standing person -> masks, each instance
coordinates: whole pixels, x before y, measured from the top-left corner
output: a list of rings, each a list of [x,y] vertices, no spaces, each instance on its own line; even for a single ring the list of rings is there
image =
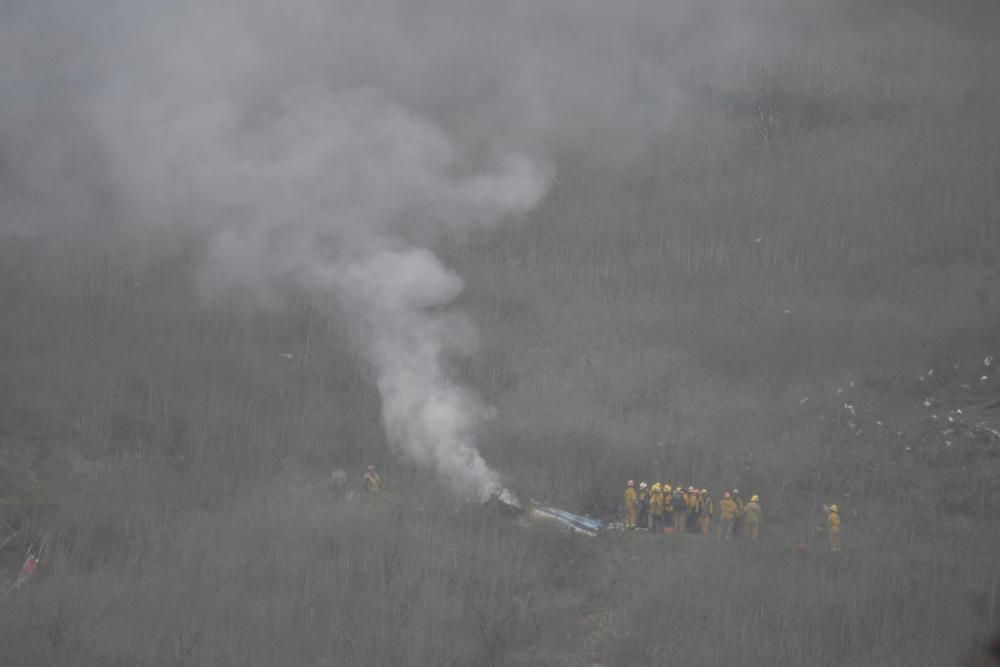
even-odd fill
[[[687,490],[686,500],[688,509],[687,524],[687,530],[693,533],[698,531],[698,521],[700,506],[700,495],[694,486],[689,486]]]
[[[746,535],[753,540],[757,540],[759,536],[759,532],[762,516],[762,511],[759,502],[759,496],[755,494],[751,498],[750,502],[744,507],[744,520],[746,531]]]
[[[657,482],[651,486],[650,501],[650,506],[648,524],[648,528],[651,532],[660,533],[662,525],[663,496],[661,483]]]
[[[733,529],[733,534],[736,536],[741,537],[744,531],[743,528],[743,513],[745,506],[738,489],[732,489],[732,498],[736,505],[737,509]]]
[[[707,489],[701,489],[700,502],[699,526],[703,535],[709,535],[711,522],[714,512],[714,505]]]
[[[827,521],[827,527],[829,547],[832,552],[840,552],[840,546],[841,516],[840,518],[838,506],[835,504],[830,506]]]
[[[630,530],[635,530],[638,514],[638,497],[635,488],[634,480],[628,480],[624,498],[626,514],[625,527]]]
[[[638,496],[639,510],[637,526],[641,528],[646,528],[648,520],[649,500],[649,492],[647,482],[640,482]]]
[[[663,492],[663,525],[666,527],[674,527],[673,496],[672,489],[670,485],[664,482],[662,486]]]
[[[373,464],[369,464],[367,471],[363,478],[366,490],[372,496],[378,495],[381,489],[382,481]]]
[[[737,511],[737,506],[730,493],[727,491],[720,502],[721,521],[719,535],[727,541],[731,539]]]
[[[674,511],[674,525],[675,533],[680,534],[684,532],[687,516],[687,502],[682,485],[679,484],[675,486],[672,502]]]

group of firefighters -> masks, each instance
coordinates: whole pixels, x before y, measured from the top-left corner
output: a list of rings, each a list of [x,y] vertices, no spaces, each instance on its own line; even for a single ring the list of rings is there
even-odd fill
[[[693,533],[709,534],[715,513],[715,505],[707,489],[698,489],[692,486],[685,488],[681,485],[672,486],[666,483],[655,483],[650,486],[644,481],[636,487],[634,480],[629,480],[625,493],[626,529],[644,528],[652,532]],[[758,539],[762,513],[758,496],[753,494],[749,503],[744,503],[737,489],[725,492],[719,504],[718,535],[729,541],[737,532],[737,521],[742,532],[752,539]]]
[[[629,530],[644,529],[656,533],[693,533],[710,534],[713,520],[716,516],[714,502],[708,490],[657,482],[649,486],[645,481],[636,486],[634,480],[629,480],[624,494],[625,516],[625,528]],[[717,535],[727,541],[735,536],[744,536],[755,541],[759,538],[762,515],[758,494],[752,495],[749,502],[744,503],[738,489],[724,492],[718,508]],[[840,517],[837,505],[828,507],[827,526],[828,543],[832,551],[840,551]]]

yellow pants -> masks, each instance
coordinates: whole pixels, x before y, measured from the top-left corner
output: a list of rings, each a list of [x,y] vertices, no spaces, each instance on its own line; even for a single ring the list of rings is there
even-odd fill
[[[840,551],[840,533],[839,529],[837,530],[830,530],[828,533],[829,546],[831,551]]]
[[[701,533],[708,536],[710,529],[710,518],[707,514],[699,517],[699,525]]]
[[[759,536],[759,523],[750,523],[746,523],[747,535],[750,539],[756,540]]]
[[[637,521],[637,508],[627,508],[626,524],[626,528],[635,528]]]

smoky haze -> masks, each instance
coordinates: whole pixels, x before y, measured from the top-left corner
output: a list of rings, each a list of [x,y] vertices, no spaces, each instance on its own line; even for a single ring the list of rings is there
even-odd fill
[[[1000,627],[1000,374],[1000,7],[995,0],[527,0],[268,1],[7,0],[0,3],[0,631],[0,664],[495,665],[950,665],[986,646]],[[630,531],[626,481],[706,489],[716,507],[662,535],[650,521]],[[760,498],[759,540],[718,529],[723,493]],[[506,490],[522,505],[478,502]],[[382,477],[379,492],[361,477],[372,463]],[[844,530],[831,540],[832,504]]]
[[[180,2],[134,7],[124,4],[29,3],[5,9],[8,105],[0,121],[8,172],[5,225],[50,233],[112,217],[100,234],[122,233],[140,241],[144,233],[193,234],[208,246],[198,274],[209,293],[234,287],[257,294],[263,306],[276,307],[286,289],[306,290],[321,308],[341,305],[378,376],[387,436],[404,457],[439,471],[464,497],[492,493],[500,481],[475,450],[477,426],[489,412],[474,393],[449,377],[448,359],[475,351],[475,330],[458,314],[438,311],[458,296],[463,283],[428,250],[442,232],[492,225],[534,209],[548,190],[558,149],[587,141],[607,159],[625,159],[668,128],[684,97],[677,78],[687,68],[746,58],[764,37],[744,3],[664,10],[658,3],[428,3],[273,3]]]

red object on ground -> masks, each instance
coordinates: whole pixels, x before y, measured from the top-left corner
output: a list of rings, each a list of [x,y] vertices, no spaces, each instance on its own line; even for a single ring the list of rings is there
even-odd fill
[[[671,534],[675,531],[674,530],[672,526],[667,526],[662,529],[663,534]]]
[[[38,558],[34,555],[29,555],[24,564],[22,568],[21,573],[23,576],[28,577],[32,575],[37,568],[38,562]]]

